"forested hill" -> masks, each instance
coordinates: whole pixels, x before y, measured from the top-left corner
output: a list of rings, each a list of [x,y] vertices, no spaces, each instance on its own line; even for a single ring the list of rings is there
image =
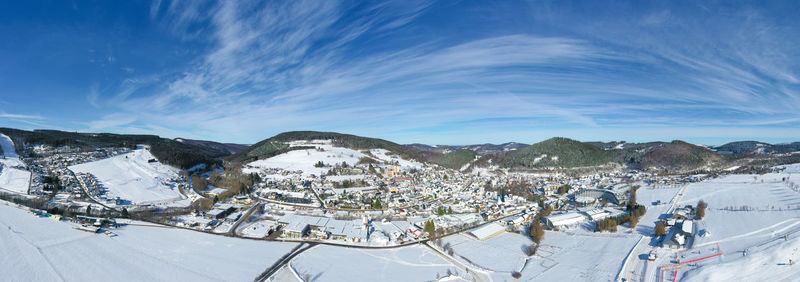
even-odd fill
[[[84,133],[53,130],[36,130],[30,131],[7,128],[0,128],[0,132],[10,137],[14,142],[18,152],[22,152],[26,144],[44,144],[57,147],[64,145],[74,146],[86,149],[92,149],[102,147],[123,147],[134,148],[138,144],[145,144],[150,146],[150,151],[159,161],[179,168],[186,169],[201,163],[211,164],[219,162],[220,157],[230,155],[227,151],[219,150],[214,148],[182,143],[177,141],[153,135],[135,135],[100,133]]]

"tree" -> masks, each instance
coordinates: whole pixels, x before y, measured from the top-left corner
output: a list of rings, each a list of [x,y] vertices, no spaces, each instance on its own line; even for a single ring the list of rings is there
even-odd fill
[[[641,187],[637,185],[632,187],[631,188],[629,192],[630,196],[627,204],[627,208],[629,211],[634,209],[637,205],[637,190]]]
[[[551,206],[546,206],[548,207],[543,208],[540,213],[539,216],[540,217],[545,217],[550,215],[553,209]]]
[[[528,246],[527,246],[525,251],[527,256],[531,256],[535,255],[538,249],[538,245],[536,244],[532,244]]]
[[[696,217],[697,219],[701,219],[704,217],[706,208],[707,208],[707,203],[702,200],[700,200],[697,205],[696,210]]]
[[[659,221],[656,225],[655,230],[655,236],[664,236],[667,234],[664,222],[663,221]]]
[[[91,216],[91,205],[89,205],[88,207],[87,205],[86,212],[87,216]]]
[[[127,218],[129,217],[129,213],[127,209],[128,208],[123,208],[121,214],[122,212],[122,216],[123,218]]]
[[[614,219],[607,219],[608,221],[608,227],[611,232],[616,232],[617,230],[617,226],[618,224],[616,220]]]
[[[191,180],[192,184],[197,191],[206,191],[208,187],[208,183],[207,182],[204,178],[196,174],[191,176]]]
[[[435,231],[435,225],[433,221],[426,221],[424,225],[423,231],[429,234],[433,235]]]
[[[539,244],[543,239],[544,235],[544,231],[539,220],[535,219],[531,224],[529,233],[532,238],[536,244]]]
[[[639,220],[639,216],[636,216],[638,215],[632,213],[630,217],[629,224],[631,228],[633,228],[637,225]]]
[[[448,211],[447,212],[448,214],[452,214],[453,212],[452,207],[448,207]]]
[[[568,193],[571,188],[572,187],[568,184],[566,184],[558,187],[557,193],[562,195]]]

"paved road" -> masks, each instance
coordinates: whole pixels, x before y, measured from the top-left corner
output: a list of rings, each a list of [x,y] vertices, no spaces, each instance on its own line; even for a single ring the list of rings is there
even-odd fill
[[[482,271],[474,271],[468,266],[455,259],[448,255],[443,253],[437,249],[426,242],[424,245],[442,257],[458,267],[466,270],[466,272],[474,277],[476,282],[485,282],[492,281],[491,277],[486,272]]]
[[[253,212],[263,205],[263,203],[259,201],[251,206],[232,226],[228,232],[228,236],[229,235],[236,237],[237,236],[236,231],[237,228],[252,215]]]
[[[257,277],[253,280],[259,282],[264,281],[270,277],[285,265],[291,261],[295,257],[305,251],[317,245],[315,243],[311,243],[303,242],[294,248],[275,263],[269,267]],[[304,247],[303,245],[308,245]]]

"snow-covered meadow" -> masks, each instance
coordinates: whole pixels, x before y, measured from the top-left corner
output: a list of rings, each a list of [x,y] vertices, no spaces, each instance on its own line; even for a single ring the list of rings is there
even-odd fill
[[[112,230],[120,236],[113,237],[76,230],[73,224],[38,217],[24,210],[0,202],[0,249],[3,254],[0,258],[0,271],[4,281],[94,281],[103,280],[126,281],[251,281],[297,244],[291,243],[270,242],[239,239],[174,228],[135,226]]]
[[[308,277],[315,281],[431,281],[447,276],[448,270],[456,276],[470,277],[464,270],[456,267],[426,247],[419,245],[388,249],[364,249],[319,245],[308,250],[295,257],[289,265],[300,277]]]

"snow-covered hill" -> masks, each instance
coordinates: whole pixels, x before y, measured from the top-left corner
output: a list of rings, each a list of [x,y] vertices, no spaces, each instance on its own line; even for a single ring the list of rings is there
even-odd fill
[[[0,189],[6,190],[19,193],[26,193],[28,189],[31,174],[29,171],[18,169],[12,167],[25,167],[24,164],[16,153],[13,141],[7,135],[0,134],[0,146],[2,147],[3,153],[2,157],[0,157]]]
[[[413,167],[420,167],[423,165],[417,161],[404,160],[384,149],[374,149],[368,150],[370,156],[361,152],[365,150],[355,150],[348,148],[333,146],[329,140],[315,140],[311,141],[294,141],[290,143],[290,147],[304,146],[313,146],[315,149],[310,149],[294,150],[269,158],[248,163],[247,165],[256,169],[245,169],[245,172],[252,172],[262,169],[272,168],[293,171],[301,170],[305,176],[312,174],[318,175],[325,174],[331,167],[315,167],[315,164],[321,161],[327,166],[333,166],[345,162],[351,166],[357,164],[362,157],[368,157],[373,158],[379,161],[396,162],[402,167],[410,168]]]
[[[136,204],[161,201],[180,200],[182,196],[177,188],[164,183],[170,179],[178,178],[178,170],[158,162],[149,162],[156,159],[147,149],[140,148],[128,154],[121,155],[93,162],[75,165],[68,168],[76,173],[81,172],[93,174],[105,186],[109,189],[108,198],[120,197],[122,199],[129,200]]]

